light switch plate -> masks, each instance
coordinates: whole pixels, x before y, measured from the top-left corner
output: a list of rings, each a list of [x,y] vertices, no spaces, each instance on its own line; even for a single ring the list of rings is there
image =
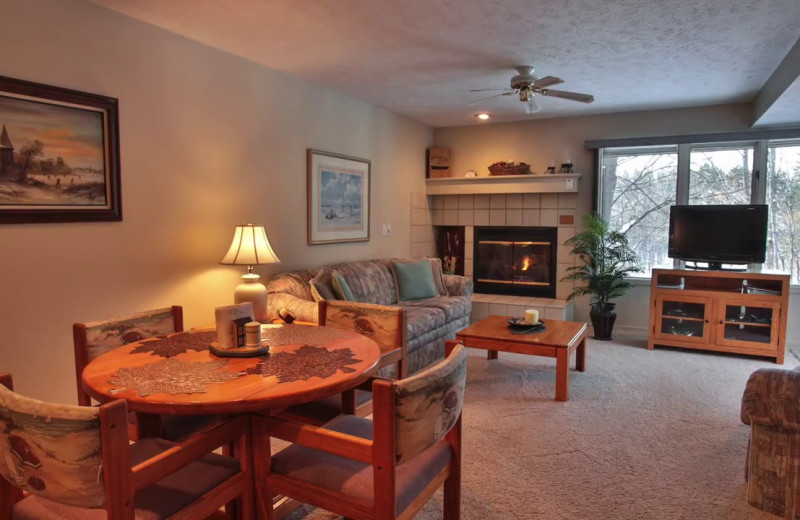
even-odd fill
[[[574,179],[566,179],[565,182],[565,189],[568,190],[574,190]]]

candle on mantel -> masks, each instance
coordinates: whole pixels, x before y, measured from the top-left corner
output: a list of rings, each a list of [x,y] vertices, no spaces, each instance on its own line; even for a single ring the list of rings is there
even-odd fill
[[[534,325],[539,323],[539,311],[535,309],[527,309],[525,312],[525,323],[529,325]]]

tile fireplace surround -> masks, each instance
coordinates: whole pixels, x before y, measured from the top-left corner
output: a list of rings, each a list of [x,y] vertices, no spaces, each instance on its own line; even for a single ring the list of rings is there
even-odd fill
[[[436,255],[435,226],[465,226],[465,276],[473,277],[473,256],[474,226],[533,226],[556,227],[558,244],[562,244],[575,233],[577,194],[538,193],[528,194],[456,195],[427,195],[423,193],[412,193],[411,230],[411,254],[412,258]],[[564,299],[572,290],[572,284],[558,281],[556,287],[556,299],[486,294],[474,294],[472,320],[476,321],[491,314],[503,314],[521,316],[526,308],[538,308],[545,319],[562,319],[571,320],[573,316],[573,303],[567,304]],[[557,250],[557,280],[561,279],[566,273],[567,268],[575,265],[575,257],[569,253],[569,247],[558,245]]]

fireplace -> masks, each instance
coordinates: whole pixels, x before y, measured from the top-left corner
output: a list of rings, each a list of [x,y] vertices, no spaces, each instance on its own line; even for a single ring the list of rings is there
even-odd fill
[[[476,292],[483,293],[537,297],[554,298],[556,293],[557,227],[475,227],[473,278]]]

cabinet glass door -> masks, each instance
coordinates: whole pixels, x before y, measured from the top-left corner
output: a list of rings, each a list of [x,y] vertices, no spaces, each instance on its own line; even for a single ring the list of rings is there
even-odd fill
[[[709,332],[709,324],[710,300],[703,298],[694,298],[690,297],[680,298],[660,296],[657,301],[659,321],[655,324],[655,336],[662,339],[668,339],[672,341],[701,342],[708,342]]]
[[[724,300],[720,302],[720,315],[719,325],[721,329],[719,341],[724,344],[732,346],[756,346],[771,349],[778,326],[777,304],[771,303],[755,303],[744,300]]]

